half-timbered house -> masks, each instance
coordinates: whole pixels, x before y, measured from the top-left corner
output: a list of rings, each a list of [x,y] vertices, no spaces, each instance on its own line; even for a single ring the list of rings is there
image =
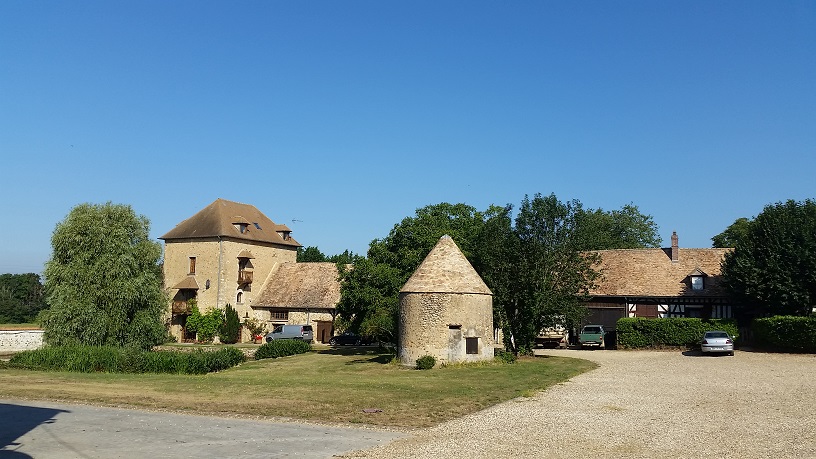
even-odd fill
[[[673,317],[708,318],[732,318],[734,313],[721,283],[721,263],[725,254],[733,249],[713,248],[679,248],[678,239],[676,232],[671,237],[671,248],[599,250],[601,278],[590,292],[591,298],[586,304],[590,312],[586,323],[601,323],[613,330],[617,319],[624,317],[666,318]]]

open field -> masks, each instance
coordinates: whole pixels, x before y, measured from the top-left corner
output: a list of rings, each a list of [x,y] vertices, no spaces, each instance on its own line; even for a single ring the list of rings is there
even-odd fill
[[[320,422],[359,423],[406,428],[431,426],[521,396],[528,396],[598,366],[588,361],[562,357],[526,358],[515,364],[493,364],[454,366],[426,371],[407,369],[391,363],[393,355],[365,348],[324,349],[303,355],[259,361],[250,361],[226,371],[200,376],[167,375],[95,374],[26,371],[6,368],[0,369],[0,398],[49,400],[217,415],[262,418],[293,418]],[[365,414],[364,409],[382,410]]]

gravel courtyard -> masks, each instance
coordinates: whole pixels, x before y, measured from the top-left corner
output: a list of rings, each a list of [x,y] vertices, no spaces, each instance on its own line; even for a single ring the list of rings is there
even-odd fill
[[[383,446],[342,456],[349,458],[482,458],[527,457],[550,458],[588,457],[700,458],[706,457],[747,458],[816,458],[816,356],[737,352],[735,357],[684,355],[680,352],[547,350],[543,354],[583,358],[598,362],[601,367],[529,398],[522,398],[425,430]]]

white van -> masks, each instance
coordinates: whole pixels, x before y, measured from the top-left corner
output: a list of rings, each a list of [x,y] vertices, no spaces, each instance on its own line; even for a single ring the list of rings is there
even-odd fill
[[[285,339],[294,339],[303,340],[309,342],[313,341],[313,329],[311,325],[276,325],[272,331],[266,335],[266,343],[270,342],[274,340]]]

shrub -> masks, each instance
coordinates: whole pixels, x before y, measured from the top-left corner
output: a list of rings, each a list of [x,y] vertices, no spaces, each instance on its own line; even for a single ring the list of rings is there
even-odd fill
[[[186,324],[187,331],[197,333],[197,340],[204,342],[211,342],[223,323],[224,323],[224,312],[217,308],[210,308],[203,315],[198,308],[194,303],[191,307],[191,314],[188,318]]]
[[[237,348],[223,348],[213,352],[205,352],[201,350],[194,352],[144,351],[135,348],[80,346],[55,346],[34,350],[21,352],[13,356],[9,363],[10,367],[40,370],[67,371],[88,373],[95,372],[124,373],[162,373],[185,374],[202,374],[227,369],[244,361],[246,356]]]
[[[257,337],[262,336],[266,334],[267,327],[265,323],[254,317],[250,317],[245,320],[244,325],[250,333],[253,340]]]
[[[768,318],[760,318],[753,320],[752,329],[754,333],[754,342],[757,347],[768,350],[790,352],[816,353],[816,317],[776,316]]]
[[[240,325],[240,320],[236,311],[230,304],[226,304],[224,315],[224,320],[219,328],[218,336],[221,342],[227,344],[233,344],[239,341]]]
[[[714,330],[723,330],[735,337],[739,335],[736,321],[729,319],[713,319],[707,320],[691,318],[676,318],[656,319],[634,318],[623,318],[618,320],[616,328],[617,334],[617,345],[623,348],[641,348],[671,346],[686,347],[693,347],[697,345],[705,331]]]
[[[436,360],[433,356],[429,355],[424,355],[416,360],[416,369],[423,370],[431,369],[436,365]]]
[[[262,345],[256,350],[255,355],[256,360],[271,358],[275,358],[293,355],[309,352],[312,348],[310,343],[302,340],[275,340]]]
[[[511,364],[517,362],[517,356],[511,352],[509,352],[500,349],[496,349],[495,354],[495,358],[504,363]]]

